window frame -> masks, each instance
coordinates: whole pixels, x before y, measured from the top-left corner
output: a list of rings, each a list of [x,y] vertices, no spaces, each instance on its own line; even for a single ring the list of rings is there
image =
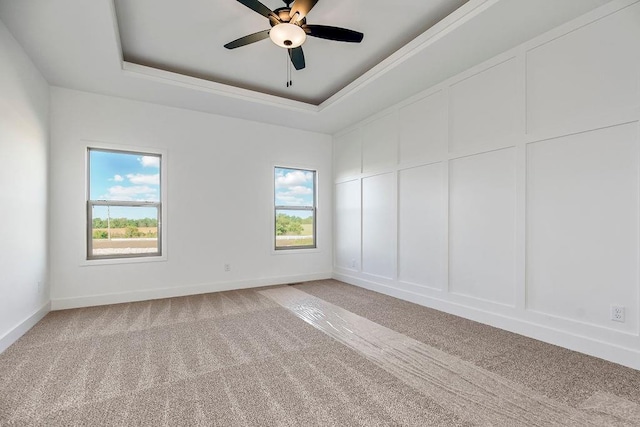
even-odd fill
[[[89,262],[104,261],[108,262],[113,261],[133,262],[138,261],[164,260],[163,229],[164,229],[163,218],[164,209],[163,200],[165,199],[164,166],[165,153],[150,151],[143,149],[107,147],[95,144],[85,146],[86,170],[86,236],[85,261]],[[142,156],[150,156],[159,158],[158,172],[159,176],[159,193],[157,202],[145,201],[105,200],[91,200],[91,151],[97,151]],[[93,255],[93,216],[92,211],[94,206],[129,207],[157,207],[157,252],[147,253],[105,255]]]
[[[317,192],[318,173],[317,169],[298,167],[281,166],[275,165],[272,170],[273,188],[273,203],[274,207],[273,214],[272,230],[273,234],[273,245],[272,249],[277,253],[285,253],[289,251],[301,250],[305,251],[318,249],[317,238]],[[277,189],[275,183],[276,169],[284,169],[296,171],[311,172],[313,175],[313,195],[312,206],[300,206],[276,205],[276,199]],[[312,212],[313,222],[313,236],[312,234],[313,243],[310,245],[285,246],[277,247],[276,223],[278,211],[305,211]]]

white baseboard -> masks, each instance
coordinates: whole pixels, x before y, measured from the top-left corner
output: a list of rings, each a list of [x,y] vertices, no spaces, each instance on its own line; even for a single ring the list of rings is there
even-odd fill
[[[494,313],[474,307],[447,301],[413,293],[369,280],[336,272],[333,272],[333,278],[340,281],[431,308],[531,338],[606,360],[635,369],[640,371],[640,351],[589,337],[572,333],[561,329],[539,324],[526,320]]]
[[[0,353],[4,352],[9,347],[28,331],[51,311],[51,302],[47,302],[35,312],[6,333],[0,338]]]
[[[97,295],[63,298],[51,298],[51,310],[60,310],[114,304],[185,296],[216,292],[251,288],[307,281],[329,279],[333,276],[330,272],[299,275],[275,277],[236,281],[208,283],[178,287],[163,288]]]

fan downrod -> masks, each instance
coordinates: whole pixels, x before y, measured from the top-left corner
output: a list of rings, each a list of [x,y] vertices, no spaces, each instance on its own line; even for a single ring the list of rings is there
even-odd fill
[[[282,1],[286,4],[287,8],[290,8],[290,4],[293,3],[293,0],[284,0]]]

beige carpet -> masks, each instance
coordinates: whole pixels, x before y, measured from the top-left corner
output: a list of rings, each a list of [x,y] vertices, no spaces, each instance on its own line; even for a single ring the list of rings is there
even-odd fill
[[[55,312],[51,313],[0,357],[0,425],[409,425],[559,425],[582,422],[587,414],[589,424],[640,425],[640,372],[330,280],[312,282],[288,288],[312,300],[327,311],[339,312],[348,327],[355,325],[374,332],[368,339],[390,337],[402,346],[412,342],[412,357],[429,355],[431,362],[414,359],[419,375],[413,375],[409,359],[392,369],[349,341],[328,333],[305,321],[283,303],[269,297],[268,290],[249,290]],[[502,412],[501,401],[515,402],[505,390],[515,390],[525,413],[536,415],[522,418],[518,405]],[[442,381],[440,369],[444,363],[451,376]],[[391,353],[401,347],[389,346]]]

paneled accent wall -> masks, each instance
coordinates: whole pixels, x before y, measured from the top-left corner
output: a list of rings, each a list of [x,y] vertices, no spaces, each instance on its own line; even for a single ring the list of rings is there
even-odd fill
[[[514,306],[515,256],[515,200],[516,196],[515,183],[515,148],[507,148],[449,160],[449,291],[454,293],[509,306]]]
[[[441,290],[444,283],[446,256],[444,248],[446,237],[445,220],[445,193],[443,187],[443,168],[440,162],[401,170],[397,173],[399,177],[398,214],[398,281],[419,286],[424,286]]]
[[[342,280],[640,369],[640,1],[617,0],[527,43],[475,67],[335,135],[334,140],[335,201],[334,276]],[[625,322],[611,321],[611,306],[625,306]]]

